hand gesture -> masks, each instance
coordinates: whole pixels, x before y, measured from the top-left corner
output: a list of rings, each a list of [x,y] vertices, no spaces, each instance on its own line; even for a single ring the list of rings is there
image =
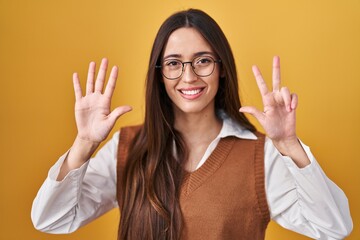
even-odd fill
[[[247,106],[240,108],[241,112],[252,114],[257,119],[264,129],[268,137],[272,139],[274,143],[278,142],[282,142],[284,143],[297,141],[295,126],[296,118],[295,110],[297,106],[298,100],[296,93],[290,94],[288,87],[280,87],[280,59],[276,55],[273,60],[273,87],[272,91],[269,91],[265,82],[257,66],[253,66],[252,70],[256,79],[257,84],[261,94],[264,108],[263,112],[252,106]]]
[[[89,66],[86,87],[86,95],[82,97],[82,92],[77,72],[73,74],[73,82],[76,101],[75,106],[75,116],[78,133],[77,137],[83,140],[95,143],[99,143],[107,138],[117,119],[126,112],[131,111],[131,107],[127,106],[121,106],[116,108],[112,111],[110,110],[111,100],[115,87],[118,73],[118,69],[115,65],[111,71],[109,79],[104,92],[103,90],[108,63],[107,59],[104,58],[101,63],[100,68],[95,82],[94,84],[95,72],[95,63],[91,62]]]

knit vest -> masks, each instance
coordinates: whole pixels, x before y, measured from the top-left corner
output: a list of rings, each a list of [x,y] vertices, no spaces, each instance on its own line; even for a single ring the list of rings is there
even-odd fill
[[[258,140],[241,139],[234,137],[227,137],[220,140],[217,146],[207,160],[200,168],[193,172],[185,174],[180,191],[180,207],[182,211],[183,221],[183,230],[181,239],[198,240],[231,240],[235,239],[250,240],[263,240],[265,237],[265,231],[270,219],[270,215],[266,199],[264,176],[264,134],[256,133]],[[122,190],[122,176],[124,172],[128,151],[128,147],[134,137],[139,129],[139,127],[127,127],[122,129],[121,128],[118,152],[117,177],[117,197],[120,207],[124,192]]]

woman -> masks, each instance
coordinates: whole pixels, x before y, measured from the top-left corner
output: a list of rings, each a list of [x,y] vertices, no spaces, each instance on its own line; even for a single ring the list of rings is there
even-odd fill
[[[107,61],[103,59],[95,82],[95,63],[90,63],[85,96],[82,96],[78,75],[74,73],[74,87],[76,99],[75,112],[78,134],[71,148],[51,169],[33,204],[32,217],[35,227],[43,231],[57,233],[72,232],[118,205],[121,213],[119,229],[119,239],[264,239],[266,226],[271,218],[286,228],[316,239],[341,239],[352,231],[352,223],[346,197],[342,191],[326,177],[308,148],[297,139],[295,128],[295,113],[297,105],[297,96],[284,87],[280,87],[280,62],[278,56],[273,59],[273,90],[269,91],[257,67],[252,67],[264,104],[264,112],[252,107],[241,107],[238,92],[238,84],[234,58],[225,36],[215,21],[203,11],[190,9],[170,16],[159,29],[152,49],[147,77],[145,121],[142,126],[123,128],[89,161],[99,144],[106,139],[118,118],[132,109],[128,106],[118,107],[111,112],[109,108],[117,76],[117,67],[112,68],[108,82],[103,93]],[[255,116],[266,131],[267,138],[258,132],[243,113],[249,113]]]

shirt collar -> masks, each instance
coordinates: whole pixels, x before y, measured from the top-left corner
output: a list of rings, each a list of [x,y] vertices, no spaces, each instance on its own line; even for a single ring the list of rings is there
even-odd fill
[[[218,115],[223,121],[223,123],[222,128],[217,138],[224,138],[230,136],[234,136],[238,138],[246,139],[255,140],[257,139],[256,135],[247,129],[243,127],[236,122],[228,116],[225,112],[221,111],[220,111]]]

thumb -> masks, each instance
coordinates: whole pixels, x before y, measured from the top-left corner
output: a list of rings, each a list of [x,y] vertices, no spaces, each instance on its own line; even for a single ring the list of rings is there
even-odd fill
[[[132,107],[128,106],[121,106],[116,108],[108,115],[108,119],[112,125],[114,125],[118,118],[122,115],[132,110]]]
[[[263,112],[262,112],[255,107],[249,106],[244,106],[239,109],[239,112],[248,113],[252,115],[261,123],[263,121],[264,117],[264,116]]]

